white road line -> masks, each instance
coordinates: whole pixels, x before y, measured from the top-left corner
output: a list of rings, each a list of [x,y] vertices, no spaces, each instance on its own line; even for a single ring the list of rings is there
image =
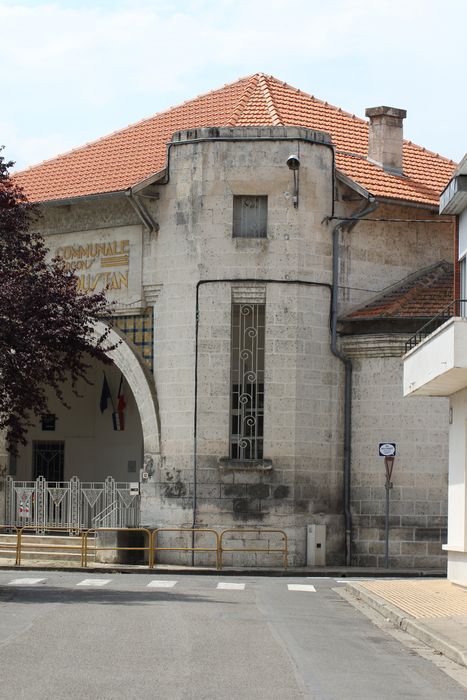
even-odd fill
[[[301,591],[312,592],[316,592],[316,590],[314,586],[310,584],[311,585],[301,584],[288,584],[288,590],[291,591]]]
[[[216,587],[217,589],[236,590],[244,590],[245,588],[245,583],[222,582],[219,582]]]
[[[101,586],[103,586],[110,582],[110,579],[85,579],[75,585],[80,586],[87,586],[91,587],[96,586],[96,587]]]
[[[174,587],[177,583],[177,581],[167,580],[153,580],[147,584],[147,587],[160,588],[170,588]]]
[[[47,580],[44,578],[21,578],[19,579],[15,579],[9,582],[8,585],[35,585],[41,582]]]
[[[333,577],[323,576],[306,576],[308,577],[304,577],[308,580],[329,580]]]

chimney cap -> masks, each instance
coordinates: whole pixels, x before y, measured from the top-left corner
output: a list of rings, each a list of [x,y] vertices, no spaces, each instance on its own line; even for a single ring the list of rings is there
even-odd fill
[[[370,118],[381,116],[395,117],[402,120],[407,117],[407,110],[386,106],[376,106],[378,107],[367,108],[365,111],[365,115]]]

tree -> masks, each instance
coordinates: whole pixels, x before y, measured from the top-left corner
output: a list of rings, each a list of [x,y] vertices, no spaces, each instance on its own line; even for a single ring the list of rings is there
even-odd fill
[[[15,453],[17,443],[25,444],[27,431],[33,417],[47,413],[47,388],[51,388],[63,405],[67,406],[63,392],[63,383],[69,381],[76,396],[78,381],[86,378],[90,357],[109,363],[105,352],[109,350],[108,331],[97,342],[93,338],[93,319],[110,312],[104,293],[82,294],[78,292],[73,272],[65,269],[64,263],[58,258],[47,260],[48,250],[40,234],[31,229],[40,216],[37,207],[29,202],[24,192],[15,183],[8,172],[14,163],[6,162],[0,152],[0,430],[5,430],[11,451]]]

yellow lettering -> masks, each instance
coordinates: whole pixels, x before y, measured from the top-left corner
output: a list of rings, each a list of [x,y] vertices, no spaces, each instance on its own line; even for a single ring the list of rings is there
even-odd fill
[[[119,289],[123,286],[124,288],[128,288],[128,272],[124,273],[118,272],[119,278]]]

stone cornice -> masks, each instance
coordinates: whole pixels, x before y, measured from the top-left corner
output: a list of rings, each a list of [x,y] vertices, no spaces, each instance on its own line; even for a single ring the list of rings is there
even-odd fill
[[[346,336],[341,338],[341,349],[344,354],[353,357],[401,357],[405,352],[405,343],[409,336],[408,334],[363,334],[359,335]]]

